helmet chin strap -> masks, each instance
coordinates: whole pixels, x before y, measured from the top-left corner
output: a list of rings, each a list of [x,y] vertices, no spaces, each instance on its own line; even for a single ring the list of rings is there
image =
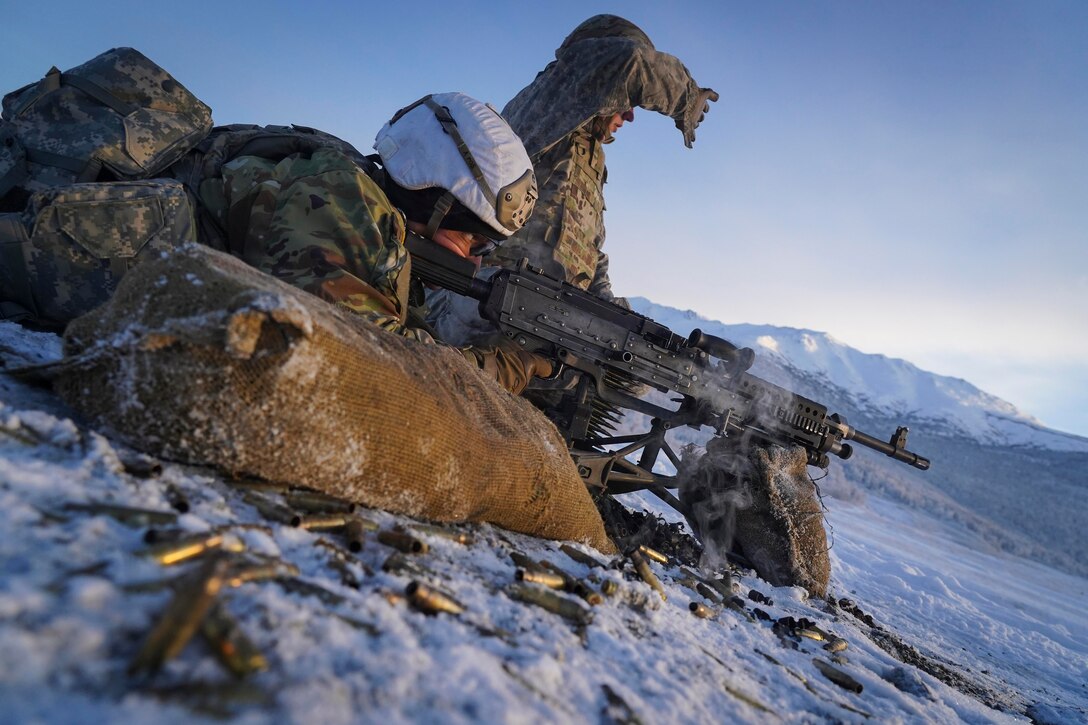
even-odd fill
[[[453,205],[455,198],[448,190],[439,199],[436,203],[433,211],[428,221],[425,232],[425,236],[429,239],[433,239],[441,224]]]

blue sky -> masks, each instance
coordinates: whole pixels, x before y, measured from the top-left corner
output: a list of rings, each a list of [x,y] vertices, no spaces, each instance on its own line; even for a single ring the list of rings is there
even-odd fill
[[[429,91],[460,90],[501,106],[544,66],[565,34],[595,12],[621,13],[644,28],[659,48],[681,57],[699,82],[722,95],[699,130],[695,150],[685,149],[670,120],[641,111],[608,150],[607,225],[614,286],[619,294],[639,295],[729,322],[762,323],[822,330],[863,351],[905,358],[926,369],[967,379],[1060,429],[1088,435],[1088,47],[1088,2],[551,2],[546,4],[313,2],[309,3],[7,2],[0,29],[0,89],[7,91],[39,78],[52,64],[67,69],[114,45],[132,45],[153,58],[212,106],[217,122],[296,123],[323,128],[369,150],[376,131],[393,111]]]

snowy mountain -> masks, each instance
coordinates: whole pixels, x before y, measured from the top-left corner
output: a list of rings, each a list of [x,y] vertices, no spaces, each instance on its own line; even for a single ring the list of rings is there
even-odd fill
[[[300,529],[275,517],[291,492],[226,479],[209,469],[147,460],[90,428],[47,388],[28,384],[2,371],[58,357],[59,339],[0,322],[0,721],[60,723],[185,723],[236,719],[243,722],[794,723],[1079,723],[1088,719],[1088,638],[1081,622],[1088,603],[1088,580],[997,550],[1018,536],[942,491],[954,473],[965,486],[1003,491],[1017,475],[1039,488],[1039,478],[1016,471],[994,479],[986,461],[999,448],[952,425],[911,442],[936,462],[925,474],[863,452],[834,467],[824,483],[832,560],[831,601],[809,600],[799,588],[773,588],[745,569],[732,572],[732,602],[698,586],[718,574],[652,562],[664,595],[597,552],[481,526],[437,529],[377,510],[360,513],[377,529],[405,527],[427,545],[427,552],[402,555],[370,530],[353,552],[339,533]],[[765,354],[758,374],[787,377],[819,396],[880,432],[905,412],[873,404],[888,377],[875,365],[866,369],[872,384],[864,400],[813,360]],[[612,592],[594,606],[560,592],[566,617],[523,599],[516,584],[515,554],[548,563],[597,590]],[[419,584],[446,593],[465,611],[427,615],[409,604],[408,591]],[[1081,460],[1082,452],[1025,446],[1027,466]],[[805,340],[791,331],[762,328],[757,336],[777,340],[780,351]],[[176,645],[159,667],[152,664],[164,631]],[[680,331],[685,313],[663,311],[655,316]],[[1033,491],[1030,505],[1053,517],[1057,509]],[[834,357],[858,369],[857,352],[842,349]],[[698,321],[708,331],[742,342],[744,338]],[[191,625],[191,642],[177,635]]]
[[[843,414],[852,425],[876,437],[885,439],[901,424],[911,428],[909,448],[933,460],[931,469],[923,473],[859,447],[850,461],[833,460],[828,479],[822,484],[826,494],[848,500],[858,498],[863,491],[889,497],[970,530],[990,547],[1045,562],[1074,573],[1088,576],[1088,535],[1083,524],[1083,512],[1088,511],[1088,439],[1044,427],[1026,413],[962,380],[928,373],[905,361],[856,351],[823,332],[743,324],[728,325],[640,298],[630,299],[635,310],[684,335],[697,328],[757,351],[752,373],[828,405],[829,410]],[[688,429],[675,433],[675,440],[701,442],[706,434]]]
[[[965,380],[929,373],[904,360],[863,353],[842,343],[826,333],[800,329],[744,324],[728,325],[705,318],[692,311],[682,311],[635,297],[630,300],[635,310],[664,324],[675,332],[685,334],[696,328],[757,351],[757,363],[752,372],[760,376],[776,366],[788,368],[792,377],[809,380],[821,387],[845,391],[849,405],[867,417],[909,420],[919,431],[968,437],[984,445],[1029,447],[1049,450],[1088,453],[1088,438],[1049,429],[1008,402],[978,389]]]

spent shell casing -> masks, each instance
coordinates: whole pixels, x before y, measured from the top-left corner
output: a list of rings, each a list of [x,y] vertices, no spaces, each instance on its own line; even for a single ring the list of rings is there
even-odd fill
[[[565,543],[560,546],[560,551],[575,561],[591,568],[603,568],[604,564],[591,555],[580,550],[570,545]]]
[[[312,531],[323,531],[343,529],[347,524],[349,519],[342,514],[325,515],[294,516],[290,523],[294,527]]]
[[[540,560],[538,563],[542,570],[557,575],[562,578],[564,584],[563,588],[567,591],[575,594],[593,606],[599,605],[603,600],[602,596],[591,588],[584,582],[571,575],[562,568],[546,560]]]
[[[551,590],[529,584],[519,582],[509,586],[507,592],[510,597],[518,601],[535,605],[579,624],[587,624],[591,621],[592,615],[590,611],[576,600],[565,597]]]
[[[566,586],[566,580],[560,575],[553,572],[537,571],[520,568],[515,571],[515,579],[518,581],[534,583],[553,589],[564,589]]]
[[[419,581],[412,581],[405,587],[405,595],[410,605],[422,612],[428,614],[436,614],[440,612],[444,612],[456,615],[462,613],[466,608],[451,596]]]
[[[639,551],[632,551],[629,555],[640,578],[659,594],[662,600],[668,600],[663,586],[660,581],[650,568],[646,560]]]
[[[160,475],[162,471],[162,464],[156,459],[147,455],[133,451],[128,451],[116,450],[119,459],[125,472],[133,476],[140,478],[151,478]]]
[[[837,653],[846,650],[848,647],[848,642],[844,638],[834,637],[823,646],[823,649],[833,653]]]
[[[509,555],[513,563],[518,567],[528,570],[542,571],[543,569],[540,564],[526,555],[516,550],[511,550]]]
[[[186,513],[190,511],[190,504],[187,496],[180,488],[173,484],[168,484],[165,489],[164,494],[171,507],[180,513]]]
[[[240,566],[233,566],[227,575],[226,584],[231,587],[238,587],[248,582],[293,577],[300,575],[300,570],[295,564],[280,560],[266,562],[250,563]]]
[[[164,566],[170,566],[206,554],[211,551],[221,549],[237,553],[244,550],[244,544],[238,537],[220,533],[207,533],[182,538],[153,545],[142,552]]]
[[[826,641],[823,633],[815,629],[809,628],[801,628],[796,631],[799,636],[818,641]]]
[[[230,487],[246,491],[257,492],[272,494],[285,494],[289,489],[287,484],[268,481],[257,479],[233,479],[225,481]]]
[[[813,661],[818,670],[829,680],[835,684],[851,692],[860,693],[863,691],[863,685],[847,673],[824,661],[816,657]]]
[[[440,526],[418,523],[412,523],[407,528],[418,533],[440,537],[467,546],[469,546],[475,543],[475,539],[471,534],[461,531]]]
[[[344,514],[353,513],[357,506],[349,501],[318,492],[297,490],[290,490],[282,494],[288,506],[297,511],[308,513]]]
[[[253,490],[245,490],[242,497],[244,501],[255,508],[264,519],[277,523],[288,524],[298,515],[286,507],[268,498],[261,493]]]
[[[181,581],[177,592],[139,650],[129,667],[130,673],[144,672],[155,673],[167,661],[178,654],[200,626],[224,583],[229,564],[225,557],[211,557],[198,569]]]
[[[223,665],[236,676],[241,678],[268,668],[267,660],[248,636],[244,632],[235,618],[231,616],[221,604],[217,603],[211,607],[201,626],[201,633]]]
[[[419,554],[426,554],[429,550],[429,545],[420,539],[410,534],[403,532],[386,530],[378,533],[377,539],[381,543],[394,548],[404,553]]]
[[[689,611],[697,617],[705,619],[711,619],[714,615],[713,611],[708,607],[700,602],[693,601],[689,605]]]
[[[612,579],[604,579],[601,583],[600,588],[602,593],[607,596],[613,596],[619,591],[619,583]]]
[[[722,599],[718,592],[702,581],[696,581],[695,588],[698,593],[705,598],[715,604],[721,603]]]
[[[69,511],[85,512],[94,515],[103,515],[108,516],[128,526],[137,527],[157,525],[168,525],[176,523],[178,514],[174,511],[165,511],[137,508],[97,502],[90,502],[85,504],[75,503],[64,504],[64,510]]]
[[[375,524],[375,529],[369,529],[362,519],[353,517],[349,519],[343,530],[343,535],[349,550],[355,553],[362,551],[365,545],[366,532],[369,530],[374,530],[378,527]]]
[[[644,545],[640,545],[639,550],[645,557],[666,565],[669,563],[669,559],[665,554]]]

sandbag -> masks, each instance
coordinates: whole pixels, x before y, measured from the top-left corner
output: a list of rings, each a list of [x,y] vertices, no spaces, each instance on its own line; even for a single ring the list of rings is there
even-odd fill
[[[736,551],[750,561],[761,578],[776,586],[801,586],[816,598],[825,596],[830,574],[830,562],[821,506],[812,480],[807,471],[807,455],[801,447],[754,446],[747,450],[738,450],[725,439],[714,439],[704,452],[686,451],[679,471],[681,500],[689,509],[688,521],[705,547],[704,556],[719,559],[709,564],[718,565],[728,551]]]
[[[488,522],[511,530],[547,538],[581,541],[608,553],[615,549],[555,427],[527,402],[504,391],[451,348],[404,339],[245,265],[231,256],[191,244],[160,260],[150,260],[127,273],[110,302],[69,324],[64,336],[66,362],[55,382],[59,394],[75,408],[134,447],[162,458],[215,467],[230,474],[306,486],[368,506],[441,522]]]

